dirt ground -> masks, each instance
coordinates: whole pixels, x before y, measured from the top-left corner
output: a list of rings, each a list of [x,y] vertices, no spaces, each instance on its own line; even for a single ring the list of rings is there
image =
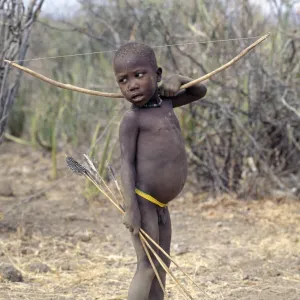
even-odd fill
[[[0,265],[9,264],[15,267],[23,276],[23,282],[10,282],[0,277],[0,299],[41,299],[45,300],[98,299],[112,300],[126,299],[126,293],[135,268],[135,257],[128,233],[121,223],[121,216],[108,201],[100,197],[88,202],[83,195],[85,179],[72,174],[65,166],[63,153],[59,157],[59,180],[50,181],[51,163],[49,154],[11,143],[6,143],[0,146],[0,210],[3,215],[0,221]],[[194,279],[204,293],[190,283],[174,265],[172,269],[177,277],[191,293],[194,299],[293,300],[300,299],[300,201],[284,199],[285,198],[259,201],[238,201],[227,196],[211,199],[205,195],[193,195],[187,191],[170,204],[173,232],[171,254],[180,266]],[[167,284],[167,292],[171,299],[184,299],[169,277]]]

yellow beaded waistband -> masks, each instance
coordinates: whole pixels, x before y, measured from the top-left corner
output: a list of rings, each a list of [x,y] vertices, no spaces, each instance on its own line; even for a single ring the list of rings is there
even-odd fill
[[[162,207],[162,208],[167,206],[168,205],[160,202],[150,195],[136,188],[135,189],[136,194],[137,194],[147,200],[161,207]]]

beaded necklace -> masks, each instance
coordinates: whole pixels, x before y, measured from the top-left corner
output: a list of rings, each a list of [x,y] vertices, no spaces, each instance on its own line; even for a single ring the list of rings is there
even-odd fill
[[[149,103],[149,102],[143,105],[141,108],[151,108],[160,107],[162,103],[162,99],[160,97],[159,100],[157,103]]]

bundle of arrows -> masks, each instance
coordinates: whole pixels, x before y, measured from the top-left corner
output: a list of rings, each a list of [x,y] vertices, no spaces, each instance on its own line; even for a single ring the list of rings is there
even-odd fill
[[[154,256],[157,261],[170,277],[174,281],[175,285],[185,298],[190,299],[194,299],[187,289],[182,285],[165,263],[164,263],[159,254],[160,253],[166,256],[203,294],[205,294],[208,298],[212,299],[208,294],[199,287],[194,281],[178,264],[170,255],[166,252],[141,228],[139,232],[139,237],[144,248],[146,254],[155,273],[159,283],[164,293],[166,300],[168,297],[150,253]],[[93,183],[98,190],[108,199],[121,214],[125,213],[124,207],[114,194],[112,190],[105,181],[99,174],[94,164],[88,156],[84,155],[86,163],[86,167],[82,165],[75,160],[71,157],[66,157],[66,162],[69,168],[76,174],[81,176],[85,176],[89,181]],[[113,170],[111,166],[107,163],[108,172],[112,180],[115,184],[123,203],[124,197],[120,188]]]

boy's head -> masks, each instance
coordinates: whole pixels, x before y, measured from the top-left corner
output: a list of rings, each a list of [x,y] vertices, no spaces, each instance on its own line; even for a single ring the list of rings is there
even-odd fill
[[[162,70],[157,65],[156,57],[152,48],[142,43],[130,42],[120,47],[115,54],[113,61],[113,65],[116,78],[122,93],[128,101],[137,105],[142,106],[148,102],[157,90],[157,84],[161,79]]]

